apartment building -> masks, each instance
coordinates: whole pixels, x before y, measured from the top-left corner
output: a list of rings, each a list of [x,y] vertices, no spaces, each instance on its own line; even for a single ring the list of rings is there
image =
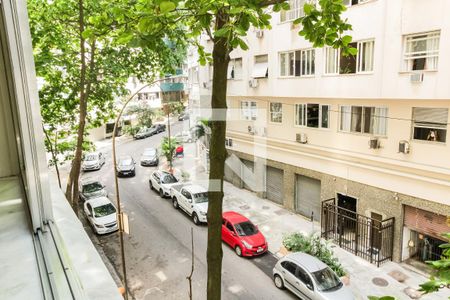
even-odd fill
[[[335,240],[340,246],[373,262],[380,263],[386,260],[402,261],[411,258],[423,261],[440,257],[438,245],[444,242],[441,233],[450,232],[450,135],[448,131],[450,104],[450,22],[445,12],[450,9],[450,2],[443,0],[422,1],[416,0],[393,1],[383,0],[345,0],[348,8],[344,15],[352,25],[353,46],[359,50],[357,56],[343,56],[338,49],[327,48],[315,49],[299,35],[300,25],[293,25],[292,21],[302,15],[303,0],[291,0],[291,10],[272,14],[272,30],[250,30],[246,38],[249,47],[248,51],[237,50],[232,52],[228,78],[228,99],[227,150],[242,161],[242,165],[234,167],[231,158],[227,162],[226,179],[241,187],[252,189],[252,184],[240,179],[253,170],[265,170],[263,178],[264,191],[259,194],[297,213],[321,222],[322,236]],[[198,79],[200,88],[208,88],[209,80]],[[198,72],[208,74],[208,67]]]
[[[0,280],[2,284],[0,299],[122,299],[117,287],[99,255],[54,179],[49,174],[45,157],[44,143],[32,49],[25,1],[5,0],[0,3],[0,242]]]

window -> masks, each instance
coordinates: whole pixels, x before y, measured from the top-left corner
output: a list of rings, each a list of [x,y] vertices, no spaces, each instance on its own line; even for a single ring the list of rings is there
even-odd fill
[[[374,51],[374,41],[373,40],[369,41],[354,42],[349,44],[350,47],[356,48],[358,52],[356,56],[349,55],[345,56],[341,53],[340,49],[329,48],[325,48],[325,57],[326,61],[325,66],[325,74],[345,74],[364,73],[373,71]]]
[[[372,1],[370,0],[343,0],[343,4],[347,6],[351,6],[367,2]]]
[[[251,77],[256,78],[267,78],[268,76],[268,55],[258,55],[260,56],[255,56],[254,64]]]
[[[362,133],[374,135],[386,136],[387,132],[387,122],[388,108],[378,107],[350,106],[340,106],[340,130],[345,132]]]
[[[329,112],[330,110],[329,105],[313,104],[307,103],[309,104],[295,104],[295,126],[304,126],[314,128],[329,128]]]
[[[229,63],[228,70],[228,74],[227,79],[236,79],[234,80],[242,79],[242,58],[238,58],[234,59],[231,59]]]
[[[297,265],[289,261],[283,261],[281,264],[282,267],[292,274],[295,275],[296,270],[297,266]]]
[[[304,4],[308,2],[311,3],[315,3],[315,1],[309,0],[311,1],[305,0],[289,0],[290,9],[288,10],[282,10],[280,13],[280,21],[283,22],[293,21],[294,20],[304,16],[304,12],[303,10]]]
[[[270,121],[276,123],[282,123],[282,103],[272,103],[271,101],[270,106]]]
[[[227,229],[231,232],[234,232],[234,229],[232,225],[230,224],[232,223],[227,222],[226,225]]]
[[[438,62],[439,50],[439,46],[440,32],[434,32],[430,33],[427,33],[415,35],[410,35],[405,37],[404,55],[404,71],[425,70],[437,70]]]
[[[252,101],[242,101],[241,104],[241,118],[244,120],[256,120],[257,114],[257,107],[256,102]]]
[[[313,285],[312,281],[310,277],[307,273],[307,272],[302,269],[301,267],[297,267],[296,277],[306,286],[310,289],[313,290]]]
[[[301,50],[285,52],[280,53],[280,77],[295,76],[300,76],[315,75],[315,49],[307,49],[305,50]]]
[[[413,107],[413,138],[416,140],[420,140],[440,142],[445,143],[446,141],[447,130],[448,114],[448,108],[433,108]]]

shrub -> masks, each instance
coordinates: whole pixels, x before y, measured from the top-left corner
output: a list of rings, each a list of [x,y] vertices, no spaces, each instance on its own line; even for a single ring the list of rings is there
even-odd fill
[[[342,266],[334,255],[327,242],[323,241],[318,234],[305,235],[301,233],[293,233],[288,235],[283,238],[283,244],[286,249],[290,251],[297,252],[303,252],[311,255],[316,257],[327,265],[340,277],[346,274]]]
[[[131,135],[129,136],[134,136],[141,128],[141,126],[137,126],[127,125],[123,127],[123,132],[126,134]]]

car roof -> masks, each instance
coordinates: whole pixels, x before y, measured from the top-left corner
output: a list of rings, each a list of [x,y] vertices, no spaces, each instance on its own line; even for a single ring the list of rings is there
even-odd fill
[[[236,212],[232,211],[228,211],[223,213],[223,218],[227,219],[229,221],[234,224],[237,223],[246,222],[244,221],[249,221],[249,219],[242,215]]]
[[[86,203],[89,203],[92,207],[96,207],[107,204],[112,204],[112,202],[106,197],[99,197],[89,200],[87,200]]]
[[[163,175],[173,175],[169,173],[169,172],[161,170],[155,170],[152,174],[156,173],[160,175],[160,176]]]
[[[192,193],[194,194],[198,193],[207,192],[207,190],[203,187],[199,185],[197,185],[191,184],[193,185],[189,185],[182,187],[186,190],[192,194]]]
[[[315,257],[306,253],[302,252],[294,252],[296,253],[291,253],[285,256],[285,259],[288,259],[296,263],[301,266],[305,269],[310,272],[315,272],[327,268],[327,265]]]
[[[97,182],[101,183],[101,181],[93,178],[85,178],[87,179],[82,179],[81,181],[81,185],[84,185],[92,183]]]

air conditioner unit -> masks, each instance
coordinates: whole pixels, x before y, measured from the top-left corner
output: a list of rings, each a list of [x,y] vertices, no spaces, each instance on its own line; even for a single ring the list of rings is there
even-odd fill
[[[307,142],[307,135],[304,133],[297,133],[296,136],[296,142],[304,144],[308,143]]]
[[[256,134],[255,133],[255,129],[254,126],[249,125],[248,128],[248,133],[252,135]]]
[[[410,145],[408,141],[404,140],[403,140],[399,142],[399,147],[398,152],[401,153],[408,154],[410,151]]]
[[[249,87],[254,88],[256,88],[258,85],[258,80],[254,78],[252,79],[250,79],[248,83],[249,85]]]
[[[380,148],[380,143],[378,138],[376,137],[371,137],[369,141],[369,148],[372,149],[376,149]]]
[[[256,29],[255,34],[257,38],[262,38],[264,35],[264,31],[262,30],[257,30]]]
[[[414,73],[410,75],[410,82],[413,83],[418,83],[423,82],[423,77],[424,77],[423,75],[425,74],[421,73]]]

